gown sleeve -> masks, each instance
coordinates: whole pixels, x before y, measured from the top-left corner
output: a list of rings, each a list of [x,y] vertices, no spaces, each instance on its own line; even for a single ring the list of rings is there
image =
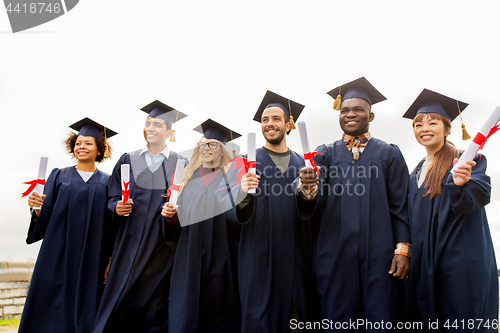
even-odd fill
[[[462,186],[454,185],[452,173],[449,174],[445,185],[448,189],[450,202],[452,208],[455,213],[461,215],[468,214],[479,210],[485,206],[490,202],[491,190],[490,177],[485,174],[487,163],[486,157],[482,154],[480,158],[475,157],[474,161],[478,164],[472,168],[470,180]]]
[[[46,195],[41,209],[40,216],[37,217],[36,213],[32,210],[31,213],[31,220],[26,240],[26,244],[31,244],[43,239],[47,228],[50,221],[51,214],[55,203],[57,199],[58,188],[56,184],[59,172],[58,168],[53,169],[46,182],[44,188],[44,194]]]
[[[411,242],[408,213],[408,194],[409,174],[407,166],[403,156],[399,148],[395,145],[391,144],[392,152],[388,159],[387,188],[389,207],[394,235],[394,243],[403,242]]]

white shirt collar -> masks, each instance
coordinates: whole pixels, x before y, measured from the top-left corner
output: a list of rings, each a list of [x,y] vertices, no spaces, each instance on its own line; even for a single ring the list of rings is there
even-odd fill
[[[163,156],[167,159],[168,159],[170,152],[170,151],[167,145],[165,145],[165,147],[159,154],[165,155]],[[146,145],[142,150],[140,153],[140,155],[142,155],[147,152],[154,156],[149,149],[150,148]]]

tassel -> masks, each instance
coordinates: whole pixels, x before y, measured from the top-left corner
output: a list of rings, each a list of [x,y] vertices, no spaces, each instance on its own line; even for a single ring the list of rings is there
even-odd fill
[[[238,156],[236,156],[236,152],[233,148],[232,152],[233,156],[233,160],[234,159]]]
[[[103,159],[106,159],[110,157],[110,151],[108,143],[106,141],[105,146],[105,150],[103,155]]]
[[[291,114],[289,118],[290,126],[291,124],[290,130],[295,130],[296,128],[296,126],[294,122],[293,117]]]
[[[172,131],[172,134],[170,138],[170,142],[176,142],[175,133],[176,130],[174,128]]]
[[[334,101],[333,108],[333,109],[338,110],[340,110],[341,104],[341,96],[339,93],[338,95]]]
[[[461,125],[462,129],[462,140],[469,140],[471,138],[467,131],[466,132],[465,125],[463,124]]]

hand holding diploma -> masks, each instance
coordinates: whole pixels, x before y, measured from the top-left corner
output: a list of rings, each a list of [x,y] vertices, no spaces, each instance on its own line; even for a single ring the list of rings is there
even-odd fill
[[[241,187],[243,191],[248,193],[255,194],[258,186],[258,177],[255,173],[256,169],[256,133],[248,133],[247,139],[248,159],[247,163],[250,165],[248,173],[244,176],[243,176],[242,180]]]
[[[34,180],[28,182],[24,182],[25,184],[29,184],[30,186],[26,192],[22,193],[22,197],[25,197],[35,189],[35,195],[32,194],[29,198],[28,201],[29,206],[37,212],[37,216],[39,216],[41,208],[45,195],[42,196],[44,188],[45,182],[46,173],[48,161],[48,157],[41,157],[40,160],[38,175],[38,178]]]
[[[133,203],[131,199],[129,201],[130,191],[130,164],[121,164],[121,178],[122,196],[122,200],[117,203],[116,213],[121,216],[128,216],[131,211]]]
[[[177,200],[178,196],[183,173],[184,169],[185,161],[181,159],[178,159],[177,162],[175,172],[173,176],[173,178],[171,182],[172,183],[167,193],[168,198],[169,196],[169,201],[167,202],[171,203],[171,205],[176,207]]]
[[[451,172],[454,174],[460,166],[466,165],[467,162],[473,160],[478,151],[482,149],[490,136],[500,129],[500,125],[496,125],[500,120],[500,107],[496,107],[492,113],[488,118],[477,134],[474,138],[473,141],[461,156],[457,163],[455,165]]]
[[[316,196],[317,185],[319,182],[318,176],[319,172],[319,168],[315,163],[313,158],[317,155],[318,152],[314,151],[311,152],[310,149],[305,122],[299,121],[297,124],[301,141],[302,149],[304,154],[305,164],[306,166],[300,170],[299,183],[299,189],[302,193],[306,199],[312,199]]]
[[[164,206],[163,204],[161,215],[170,219],[172,219],[175,215],[177,212],[178,206],[176,205],[174,206],[171,202],[167,202]]]
[[[457,186],[462,186],[470,180],[471,175],[472,171],[472,167],[476,165],[476,161],[467,161],[466,164],[458,166],[457,168],[454,168],[453,177],[454,184]],[[459,159],[455,159],[454,162],[456,167],[458,160]]]

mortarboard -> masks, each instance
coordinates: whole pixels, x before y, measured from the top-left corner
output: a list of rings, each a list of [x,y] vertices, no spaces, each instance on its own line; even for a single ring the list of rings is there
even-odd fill
[[[242,136],[240,134],[231,130],[219,123],[209,118],[204,122],[195,128],[193,129],[203,134],[206,139],[214,139],[219,141],[224,144],[237,138]],[[233,147],[232,154],[233,152],[233,158],[237,157],[236,156],[236,151],[233,143]]]
[[[411,105],[403,116],[405,118],[412,119],[420,113],[436,113],[441,115],[452,121],[459,115],[461,119],[461,112],[468,106],[468,104],[427,89],[424,89]],[[465,129],[462,119],[463,140],[470,138]]]
[[[333,108],[336,110],[340,110],[340,106],[342,102],[346,99],[355,98],[360,98],[366,100],[371,106],[386,99],[370,82],[363,77],[355,80],[348,83],[335,88],[326,93],[335,99]]]
[[[79,132],[78,135],[86,136],[90,136],[95,138],[99,137],[103,137],[110,138],[118,133],[96,122],[91,119],[87,117],[69,126],[71,128]]]
[[[303,110],[305,106],[303,105],[288,99],[273,92],[268,90],[265,95],[253,119],[258,122],[262,122],[261,121],[262,114],[266,108],[276,106],[282,109],[289,118],[290,116],[291,129],[295,129],[295,122],[298,118]]]
[[[162,119],[168,123],[169,123],[172,128],[173,124],[185,117],[187,117],[187,115],[159,101],[156,100],[140,109],[147,113],[150,117]],[[175,129],[172,129],[172,135],[170,141],[175,143]]]
[[[90,136],[95,138],[99,137],[103,137],[107,139],[117,134],[118,133],[98,123],[87,117],[69,126],[71,128],[79,132],[78,135],[86,136]],[[104,158],[108,158],[110,155],[110,148],[107,142],[105,142]]]
[[[193,129],[203,134],[206,139],[215,139],[219,141],[224,144],[237,138],[242,136],[240,134],[231,130],[219,123],[211,119],[207,119],[207,120],[195,128]]]

